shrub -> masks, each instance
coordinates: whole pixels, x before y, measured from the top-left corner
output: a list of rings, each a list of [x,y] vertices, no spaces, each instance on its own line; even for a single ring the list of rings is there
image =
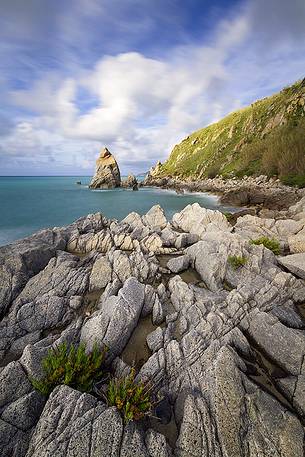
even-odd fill
[[[220,165],[214,164],[207,169],[206,173],[207,177],[212,179],[216,177],[219,173],[220,171],[220,167],[218,166]]]
[[[141,383],[143,382],[136,383],[134,379],[135,377],[135,370],[134,367],[126,378],[120,379],[112,379],[109,384],[106,394],[106,399],[109,406],[116,406],[120,412],[123,418],[125,424],[131,421],[139,420],[150,412],[153,406],[151,395],[151,388],[148,383]]]
[[[279,241],[275,239],[271,239],[267,237],[260,237],[260,238],[253,240],[250,241],[251,244],[256,245],[263,245],[268,249],[272,251],[275,255],[280,255],[280,245]]]
[[[92,389],[93,381],[101,377],[102,373],[102,366],[105,357],[106,349],[101,351],[96,344],[94,346],[92,352],[86,353],[86,349],[85,344],[80,344],[77,348],[73,345],[68,346],[65,342],[52,349],[50,349],[47,356],[43,359],[42,364],[44,374],[44,378],[38,379],[32,378],[31,382],[34,388],[45,395],[49,395],[56,386],[62,384],[68,385],[84,392],[88,392]]]
[[[291,121],[284,125],[277,127],[263,138],[259,139],[255,139],[252,143],[245,145],[241,153],[239,169],[237,170],[238,174],[258,174],[262,173],[271,176],[276,175],[284,182],[290,185],[296,185],[303,188],[305,184],[305,119],[296,124]]]
[[[296,187],[303,188],[305,187],[305,173],[302,175],[295,175],[297,176],[290,175],[282,176],[281,179],[282,182],[287,185]]]
[[[236,270],[242,266],[244,266],[247,262],[247,257],[243,256],[237,256],[233,255],[235,256],[229,256],[228,259],[229,264],[233,267],[232,268]]]
[[[226,218],[229,223],[233,222],[234,220],[234,214],[229,212],[224,212],[223,214]]]

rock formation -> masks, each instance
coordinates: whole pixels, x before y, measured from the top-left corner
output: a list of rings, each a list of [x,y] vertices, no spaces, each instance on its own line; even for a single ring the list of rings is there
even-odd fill
[[[138,182],[135,176],[131,174],[132,175],[128,175],[127,179],[122,181],[121,186],[127,188],[132,188],[132,190],[138,190]]]
[[[89,187],[93,189],[106,189],[118,187],[121,185],[121,181],[120,172],[118,165],[114,157],[106,147],[101,150],[99,157],[96,162],[96,169],[95,174],[92,179]]]
[[[158,163],[148,174],[151,179],[171,177],[189,178],[195,181],[199,179],[213,178],[220,174],[225,177],[265,174],[272,176],[276,173],[286,183],[305,186],[305,166],[303,145],[305,140],[305,83],[304,79],[271,96],[255,102],[239,111],[234,112],[217,122],[192,133],[175,146],[167,160],[162,165]]]
[[[233,226],[221,212],[205,209],[196,204],[188,206],[168,221],[161,207],[155,206],[143,216],[133,212],[122,221],[108,220],[99,213],[82,218],[67,227],[44,230],[30,237],[0,248],[0,303],[0,455],[19,457],[191,457],[304,456],[305,384],[305,325],[304,314],[305,292],[305,243],[294,244],[295,237],[303,237],[305,222],[305,197],[277,219],[242,215]],[[108,345],[110,370],[119,377],[129,372],[131,363],[126,360],[125,349],[131,344],[134,332],[141,332],[149,348],[143,357],[143,344],[132,347],[139,356],[137,379],[151,380],[153,389],[163,397],[163,407],[156,406],[154,414],[159,420],[152,418],[124,424],[118,408],[107,405],[95,392],[83,393],[64,385],[56,387],[48,398],[35,391],[30,380],[41,375],[41,362],[51,348],[62,342],[78,344],[81,340],[90,348],[94,342]],[[277,238],[281,247],[281,257],[263,246],[251,244],[251,239],[262,236]],[[236,270],[229,261],[231,256],[241,256],[246,262]],[[148,318],[151,322],[148,330],[142,323]]]

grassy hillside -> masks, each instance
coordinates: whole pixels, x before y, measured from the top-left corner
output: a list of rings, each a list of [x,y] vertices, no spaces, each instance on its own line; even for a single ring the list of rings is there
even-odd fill
[[[175,176],[183,178],[190,177],[198,178],[213,177],[219,174],[226,176],[250,174],[266,174],[270,176],[278,175],[282,181],[290,184],[305,185],[305,79],[304,79],[274,95],[258,101],[245,108],[230,114],[220,121],[193,133],[186,138],[179,144],[175,146],[168,160],[155,171],[157,176]]]

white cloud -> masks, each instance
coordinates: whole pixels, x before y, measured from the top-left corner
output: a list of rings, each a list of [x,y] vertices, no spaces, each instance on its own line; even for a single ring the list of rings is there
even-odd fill
[[[173,145],[192,131],[218,119],[228,112],[255,97],[252,88],[264,80],[265,90],[272,90],[294,76],[302,62],[297,57],[292,65],[285,67],[285,73],[277,72],[292,52],[291,46],[285,49],[285,42],[278,49],[274,43],[270,43],[270,55],[258,56],[255,51],[263,44],[260,40],[252,41],[257,19],[262,14],[263,4],[255,8],[253,1],[238,17],[220,23],[208,44],[176,47],[166,59],[149,58],[137,52],[128,52],[101,58],[91,70],[79,68],[72,77],[62,79],[56,72],[41,80],[37,81],[30,90],[16,91],[10,94],[15,104],[36,114],[30,118],[23,118],[13,131],[3,140],[2,149],[14,156],[33,155],[37,161],[40,155],[52,156],[54,160],[87,171],[94,169],[94,159],[99,144],[107,144],[117,157],[124,170],[132,168],[136,171],[147,168],[148,164],[167,157]],[[96,102],[96,106],[83,112],[78,100],[79,89],[84,89]],[[93,0],[91,4],[92,12],[97,7],[97,3]],[[305,46],[300,44],[298,49],[300,53]]]

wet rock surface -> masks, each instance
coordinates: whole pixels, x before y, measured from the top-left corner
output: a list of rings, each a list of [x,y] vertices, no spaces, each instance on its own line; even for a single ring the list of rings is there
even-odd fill
[[[300,457],[304,455],[305,393],[305,275],[303,243],[294,243],[292,237],[302,238],[305,224],[305,198],[278,217],[265,213],[264,217],[245,215],[230,224],[222,213],[191,204],[168,221],[161,207],[155,206],[144,216],[132,212],[122,221],[107,220],[102,214],[88,215],[67,227],[44,231],[0,249],[1,306],[0,339],[0,455],[19,457],[73,457],[122,456],[164,457],[277,456]],[[163,400],[155,407],[154,417],[125,425],[118,411],[93,394],[83,393],[66,386],[58,386],[47,399],[33,389],[30,378],[41,376],[41,362],[49,350],[64,341],[76,344],[82,341],[90,348],[96,342],[109,348],[107,359],[110,370],[120,376],[128,374],[133,364],[137,370],[137,379],[150,381]],[[275,256],[268,248],[251,244],[250,240],[262,236],[279,239],[282,256]],[[246,259],[243,264],[235,266],[228,260],[233,257]]]

